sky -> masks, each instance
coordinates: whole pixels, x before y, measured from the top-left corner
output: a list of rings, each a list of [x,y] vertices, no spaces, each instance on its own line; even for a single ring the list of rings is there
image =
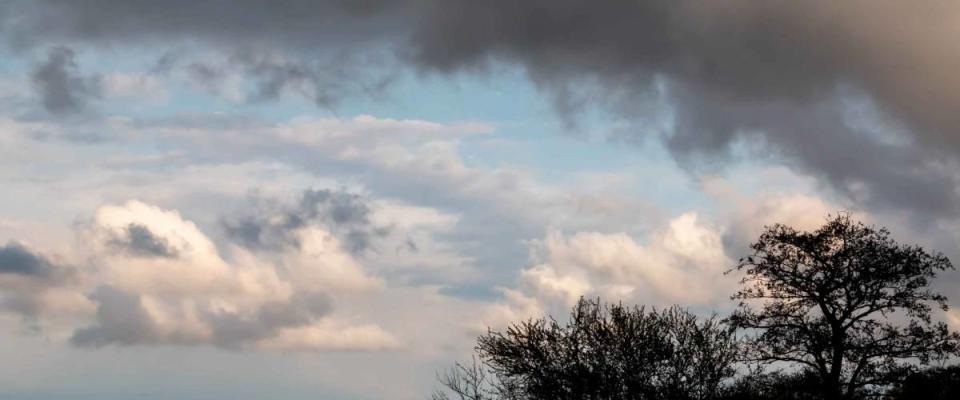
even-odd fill
[[[949,1],[622,1],[327,0],[323,1],[2,1],[0,11],[0,397],[7,399],[423,399],[434,389],[437,371],[469,358],[476,335],[528,318],[564,314],[580,296],[662,307],[678,303],[699,314],[729,312],[738,277],[726,274],[766,225],[781,223],[810,231],[841,211],[890,230],[896,240],[960,259],[960,50],[960,3]],[[960,274],[948,270],[933,282],[955,308],[936,316],[960,329]]]

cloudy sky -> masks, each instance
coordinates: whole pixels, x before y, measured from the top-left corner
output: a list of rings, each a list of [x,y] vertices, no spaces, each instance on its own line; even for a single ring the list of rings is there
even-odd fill
[[[683,304],[701,313],[728,311],[736,277],[724,276],[765,224],[784,223],[809,230],[841,211],[891,229],[895,238],[960,258],[960,6],[957,2],[847,1],[485,1],[106,1],[0,1],[0,397],[7,399],[418,399],[430,393],[437,369],[468,357],[475,335],[514,320],[563,311],[581,295],[653,305]],[[947,273],[935,285],[960,307],[960,273]],[[960,327],[960,312],[939,316]]]

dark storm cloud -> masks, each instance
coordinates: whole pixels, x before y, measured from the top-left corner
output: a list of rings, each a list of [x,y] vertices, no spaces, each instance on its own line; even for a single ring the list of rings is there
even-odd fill
[[[52,264],[47,259],[40,255],[34,253],[22,245],[14,242],[10,242],[0,247],[0,274],[16,274],[32,276],[45,276],[49,274],[52,268]]]
[[[784,101],[768,101],[761,104],[715,101],[691,95],[681,101],[686,107],[679,112],[676,129],[667,141],[668,146],[682,163],[690,165],[700,160],[724,157],[728,146],[738,140],[755,145],[768,154],[754,154],[758,158],[782,162],[799,170],[811,173],[829,183],[833,189],[863,206],[917,211],[925,225],[932,217],[958,214],[958,172],[942,164],[943,158],[930,149],[881,139],[873,132],[850,126],[845,113],[848,106],[838,98],[827,98],[814,104],[800,105]]]
[[[447,1],[433,3],[413,41],[415,62],[440,71],[456,71],[499,60],[522,63],[540,86],[553,95],[561,113],[576,111],[576,104],[601,103],[629,116],[660,81],[665,83],[675,114],[676,130],[667,138],[670,149],[686,166],[701,160],[722,158],[737,143],[761,144],[789,163],[874,206],[907,208],[933,215],[957,215],[956,171],[943,168],[960,146],[960,89],[960,80],[951,72],[960,67],[960,55],[951,44],[960,38],[956,23],[960,10],[956,3],[850,2],[760,2],[606,1],[589,3],[562,1],[492,2]],[[884,112],[912,128],[907,143],[893,144],[880,141],[875,133],[851,129],[838,99],[843,85],[855,86]],[[596,84],[606,96],[576,99],[576,85]]]
[[[169,44],[175,41],[193,42],[198,40],[222,50],[229,58],[223,65],[214,65],[207,61],[190,61],[181,66],[197,82],[214,92],[219,92],[224,74],[233,71],[242,73],[251,80],[252,89],[245,100],[252,102],[271,100],[285,94],[305,97],[320,107],[333,107],[343,96],[377,96],[394,77],[391,72],[371,71],[372,66],[383,67],[390,61],[369,50],[381,46],[381,41],[399,38],[395,33],[411,28],[412,14],[403,2],[386,0],[280,1],[132,1],[118,2],[94,0],[79,2],[39,2],[17,1],[0,4],[0,34],[14,47],[31,47],[49,43],[94,43],[99,45],[130,44]],[[54,101],[46,107],[56,113],[76,111],[82,105],[80,93],[75,87],[70,97],[48,97]],[[188,55],[168,52],[159,57],[154,69],[161,72],[169,72]],[[272,49],[297,51],[282,52],[280,59]]]
[[[244,48],[231,52],[226,62],[192,61],[183,66],[187,74],[195,83],[213,93],[224,95],[225,78],[232,74],[245,77],[249,83],[249,88],[244,88],[244,101],[251,103],[270,101],[289,95],[305,98],[319,107],[328,108],[335,106],[341,99],[355,96],[382,97],[386,89],[395,78],[395,72],[378,70],[373,66],[382,67],[393,60],[381,55],[358,56],[349,50],[342,50],[325,55],[317,55],[313,58],[291,57],[280,57],[274,52],[258,49]]]
[[[256,211],[236,218],[227,218],[223,220],[223,226],[228,236],[245,247],[258,250],[278,250],[288,246],[300,247],[295,231],[311,225],[318,225],[328,230],[339,238],[347,250],[353,253],[362,253],[370,247],[373,238],[387,234],[387,228],[375,226],[370,219],[371,206],[366,198],[340,190],[305,190],[294,204],[284,204],[274,201],[262,201]]]
[[[409,27],[411,15],[408,1],[380,0],[284,0],[272,1],[250,0],[212,0],[206,1],[174,0],[168,1],[134,0],[118,2],[108,0],[54,1],[13,1],[0,4],[0,29],[7,33],[7,39],[17,46],[28,46],[44,42],[88,41],[109,44],[134,41],[151,44],[164,43],[172,39],[191,40],[199,39],[231,46],[239,44],[292,47],[317,50],[330,45],[358,45]]]
[[[144,257],[153,257],[174,258],[178,256],[178,251],[164,238],[156,235],[145,226],[141,224],[131,223],[122,230],[121,234],[117,235],[109,240],[108,244],[113,247],[135,256]]]
[[[31,77],[32,82],[39,94],[44,108],[52,114],[60,115],[78,112],[86,108],[86,104],[88,100],[99,96],[99,80],[95,77],[84,77],[79,74],[73,50],[66,47],[59,46],[49,50],[46,61],[38,64],[32,72]]]
[[[28,319],[35,318],[44,311],[47,306],[43,298],[44,292],[50,289],[67,285],[74,281],[75,276],[71,269],[21,244],[9,241],[6,245],[0,246],[0,310],[9,311]]]
[[[553,97],[559,114],[568,118],[584,106],[604,106],[630,119],[642,114],[646,98],[662,89],[673,109],[675,130],[664,137],[675,157],[688,167],[705,161],[724,161],[731,148],[742,143],[763,147],[770,158],[776,158],[873,207],[908,208],[928,216],[956,215],[958,199],[955,179],[960,133],[960,53],[955,48],[960,39],[960,4],[953,1],[908,2],[896,1],[690,1],[458,0],[403,1],[159,2],[11,2],[0,12],[2,29],[12,44],[23,46],[63,42],[136,45],[166,43],[179,39],[203,42],[233,54],[260,48],[276,49],[292,62],[261,57],[235,57],[255,82],[251,99],[269,99],[285,92],[298,92],[322,106],[348,93],[335,88],[356,75],[319,73],[316,61],[348,48],[352,55],[388,49],[423,71],[450,72],[480,70],[490,63],[520,64],[540,88]],[[904,127],[905,136],[897,141],[886,140],[873,128],[853,127],[840,101],[850,96],[873,102],[886,122]],[[617,138],[630,142],[647,133],[638,129]],[[362,67],[364,62],[350,62],[333,71]]]

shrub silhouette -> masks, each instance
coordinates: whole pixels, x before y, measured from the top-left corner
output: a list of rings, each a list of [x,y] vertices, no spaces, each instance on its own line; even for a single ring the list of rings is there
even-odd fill
[[[888,397],[892,400],[910,400],[914,399],[931,400],[945,400],[960,399],[960,366],[950,366],[920,371],[909,376],[894,387]]]
[[[450,398],[448,392],[461,399],[590,399],[692,399],[718,399],[722,382],[734,375],[733,364],[738,353],[733,331],[716,317],[701,319],[678,307],[658,311],[618,304],[604,305],[598,300],[580,299],[572,311],[568,322],[562,324],[554,319],[537,319],[513,324],[503,331],[490,331],[478,339],[476,363],[468,367],[460,365],[440,379],[449,391],[435,393],[434,399]]]

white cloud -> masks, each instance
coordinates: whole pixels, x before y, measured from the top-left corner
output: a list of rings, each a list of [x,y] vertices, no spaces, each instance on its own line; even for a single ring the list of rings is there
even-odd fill
[[[686,306],[715,306],[720,299],[729,295],[735,282],[723,273],[732,266],[732,261],[726,256],[721,239],[721,232],[715,227],[700,222],[696,213],[686,213],[674,218],[665,226],[655,231],[643,242],[639,242],[629,235],[622,233],[579,232],[568,235],[555,230],[548,232],[545,238],[531,243],[531,265],[521,271],[521,278],[518,288],[504,291],[504,301],[489,307],[485,323],[498,323],[521,320],[528,317],[542,315],[546,311],[563,315],[581,296],[590,297],[599,296],[605,301],[665,306],[675,304]]]
[[[298,231],[300,247],[299,251],[283,254],[284,264],[288,266],[288,273],[293,284],[305,290],[326,291],[332,290],[339,291],[359,291],[383,288],[383,280],[368,275],[354,257],[344,250],[336,236],[320,228],[314,227],[306,227]]]
[[[98,264],[101,283],[138,293],[157,295],[186,295],[201,293],[242,298],[249,294],[260,293],[281,292],[278,278],[263,274],[270,269],[257,270],[256,266],[235,268],[222,259],[214,243],[190,221],[184,219],[175,211],[166,210],[137,201],[129,201],[121,205],[106,205],[97,209],[92,220],[85,233],[90,240]],[[164,247],[162,254],[141,253],[130,239],[138,228],[151,238],[154,246]],[[261,282],[252,286],[244,282]],[[255,279],[250,274],[259,275]]]
[[[503,297],[501,301],[486,306],[476,323],[470,326],[475,333],[481,334],[490,329],[500,329],[510,324],[534,318],[542,318],[547,310],[542,299],[525,293],[519,290],[501,287],[497,289]]]
[[[703,178],[701,185],[703,191],[721,204],[724,211],[729,214],[723,217],[732,224],[736,224],[745,228],[744,234],[754,239],[766,225],[781,223],[802,230],[811,230],[820,227],[828,215],[837,213],[840,209],[823,198],[801,190],[783,191],[762,191],[758,193],[746,193],[735,186],[730,180],[715,176]],[[787,181],[799,182],[799,177],[792,175],[778,175],[780,182]]]
[[[372,324],[348,326],[338,326],[331,323],[323,322],[307,326],[281,329],[276,336],[260,340],[255,344],[259,348],[269,350],[295,351],[299,350],[318,351],[381,350],[391,350],[399,348],[401,344],[395,337],[378,326]]]
[[[91,299],[97,303],[97,316],[92,325],[78,330],[72,339],[76,344],[87,345],[152,343],[199,344],[245,348],[297,348],[353,350],[378,350],[398,343],[389,333],[372,324],[350,325],[340,322],[329,301],[339,293],[374,290],[382,287],[379,279],[368,275],[353,257],[341,248],[335,237],[315,227],[299,231],[303,245],[298,251],[281,255],[279,264],[274,264],[275,259],[262,259],[239,248],[231,247],[230,258],[225,259],[212,241],[191,222],[178,213],[136,201],[100,207],[84,230],[91,243],[93,266]]]
[[[461,229],[460,216],[434,208],[417,206],[393,200],[374,201],[371,219],[375,225],[389,228],[385,234],[378,238],[373,251],[362,255],[365,261],[378,270],[418,276],[446,282],[461,282],[477,277],[477,272],[474,258],[461,253],[456,245],[443,237]]]

